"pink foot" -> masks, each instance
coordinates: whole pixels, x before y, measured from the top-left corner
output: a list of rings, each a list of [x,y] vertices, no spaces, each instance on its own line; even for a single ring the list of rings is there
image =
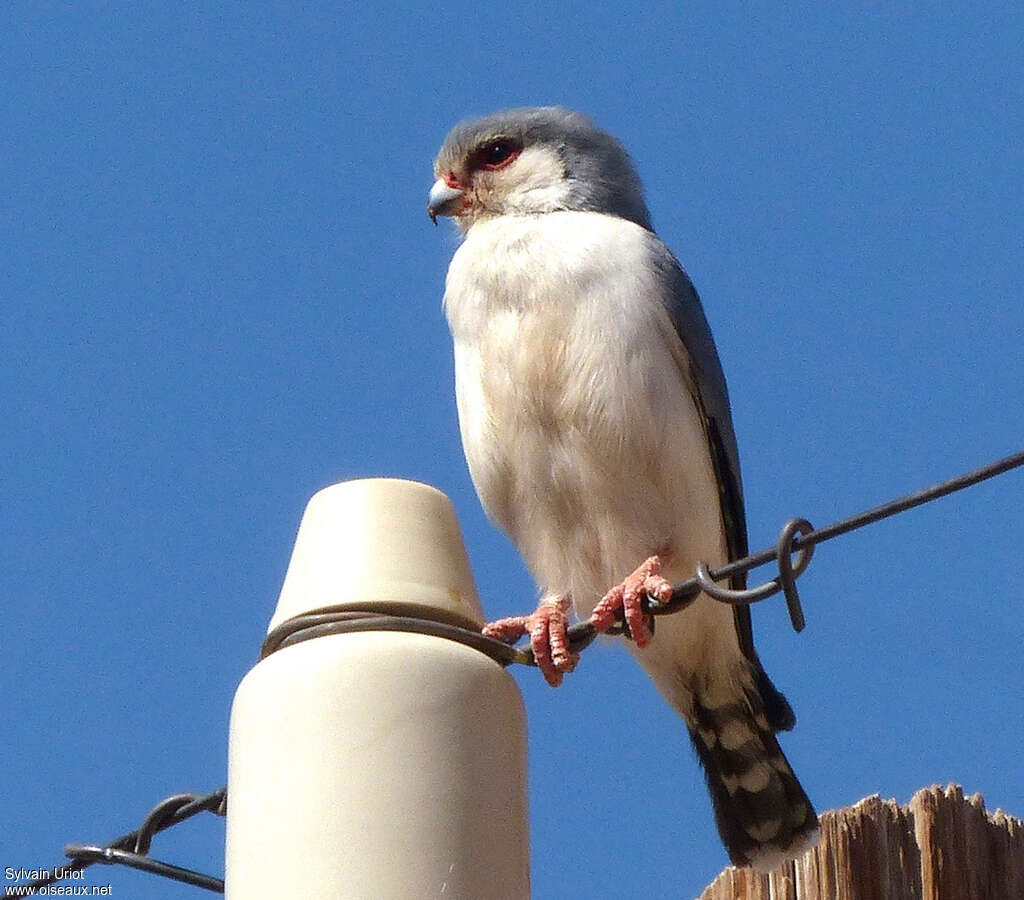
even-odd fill
[[[567,637],[569,597],[544,599],[532,615],[501,619],[485,625],[482,631],[484,635],[512,644],[525,634],[529,635],[534,658],[546,680],[553,688],[561,685],[565,672],[571,672],[578,664],[579,654],[570,650]]]
[[[593,611],[590,621],[598,632],[604,632],[614,624],[620,609],[635,643],[640,647],[646,646],[652,638],[652,631],[643,608],[643,597],[647,595],[660,602],[665,602],[672,597],[673,586],[659,574],[663,564],[663,557],[656,555],[649,558],[620,584],[608,591]]]

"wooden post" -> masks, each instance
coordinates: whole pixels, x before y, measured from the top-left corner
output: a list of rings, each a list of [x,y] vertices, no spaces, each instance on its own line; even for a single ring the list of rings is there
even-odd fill
[[[922,788],[905,807],[875,795],[844,809],[824,813],[821,817],[821,840],[816,847],[765,876],[750,869],[726,868],[702,894],[700,900],[1021,900],[1024,896],[1024,822],[1000,811],[987,813],[980,793],[965,798],[961,786]]]

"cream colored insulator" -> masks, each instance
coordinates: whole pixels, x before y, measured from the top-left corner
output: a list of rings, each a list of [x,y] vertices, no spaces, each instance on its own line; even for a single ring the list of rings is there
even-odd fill
[[[225,897],[233,900],[296,897],[408,900],[463,898],[467,900],[520,900],[529,896],[525,715],[519,689],[504,669],[480,651],[446,638],[415,633],[373,631],[327,635],[283,647],[262,660],[246,675],[236,693],[230,725]],[[391,478],[336,483],[313,496],[304,515],[271,629],[297,615],[323,609],[349,609],[411,615],[475,629],[484,621],[454,511],[447,497],[430,486]]]

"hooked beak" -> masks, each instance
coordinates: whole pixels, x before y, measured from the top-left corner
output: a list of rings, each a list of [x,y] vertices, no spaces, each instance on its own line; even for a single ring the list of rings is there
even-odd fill
[[[457,188],[450,187],[443,178],[439,178],[433,185],[429,193],[427,211],[430,218],[436,226],[438,216],[450,216],[455,215],[464,192]]]

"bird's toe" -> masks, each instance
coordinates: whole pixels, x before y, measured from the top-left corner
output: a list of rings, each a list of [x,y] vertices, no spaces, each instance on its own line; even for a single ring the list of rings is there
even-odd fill
[[[502,619],[486,625],[482,630],[485,635],[511,644],[524,635],[528,635],[536,664],[550,686],[560,686],[565,673],[573,671],[579,660],[579,654],[571,650],[568,637],[569,620],[568,615],[569,597],[544,599],[531,615]]]
[[[670,598],[673,590],[671,583],[661,576],[662,558],[656,555],[649,558],[621,583],[609,590],[595,608],[590,621],[598,632],[607,631],[621,616],[637,646],[643,647],[649,643],[653,635],[650,614],[644,609],[644,598],[648,597],[663,602]]]

